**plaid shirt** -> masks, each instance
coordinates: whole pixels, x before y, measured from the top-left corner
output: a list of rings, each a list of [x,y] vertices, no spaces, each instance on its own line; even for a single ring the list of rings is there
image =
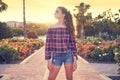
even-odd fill
[[[51,59],[51,53],[55,52],[58,53],[62,54],[67,53],[70,49],[72,51],[72,55],[76,56],[77,57],[78,52],[77,54],[76,43],[76,39],[75,41],[76,37],[74,36],[69,35],[69,30],[68,32],[67,28],[49,28],[46,35],[46,39],[45,50],[45,60]]]

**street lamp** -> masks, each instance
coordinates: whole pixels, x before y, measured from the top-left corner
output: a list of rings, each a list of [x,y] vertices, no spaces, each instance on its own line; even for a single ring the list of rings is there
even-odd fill
[[[26,23],[25,10],[25,0],[23,0],[23,21],[24,33],[24,38],[26,38],[27,37],[26,32]]]

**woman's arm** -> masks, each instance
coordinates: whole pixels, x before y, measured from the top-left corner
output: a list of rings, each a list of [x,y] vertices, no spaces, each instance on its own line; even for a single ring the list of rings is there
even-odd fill
[[[74,60],[78,60],[77,54],[78,56],[78,54],[76,46],[76,36],[74,35],[75,36],[71,35],[70,36],[70,40],[69,38],[70,42],[71,45],[70,45],[72,53],[73,53],[74,59]]]
[[[49,28],[46,35],[46,39],[45,50],[45,60],[50,60],[51,58],[51,48],[50,43],[51,45],[51,37]]]

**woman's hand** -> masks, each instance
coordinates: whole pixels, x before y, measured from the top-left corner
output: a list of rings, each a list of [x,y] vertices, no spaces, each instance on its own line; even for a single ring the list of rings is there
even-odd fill
[[[74,59],[73,66],[73,70],[74,72],[77,68],[77,61],[75,56]]]
[[[48,62],[47,66],[50,72],[51,70],[52,72],[53,67],[51,61],[52,60],[48,60]]]

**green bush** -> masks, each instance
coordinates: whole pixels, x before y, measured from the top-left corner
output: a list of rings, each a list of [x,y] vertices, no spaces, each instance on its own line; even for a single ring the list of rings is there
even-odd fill
[[[99,48],[96,49],[91,52],[90,53],[90,57],[95,60],[100,61],[110,62],[114,62],[115,60],[114,59],[114,55],[113,48],[111,46],[110,48],[103,50],[102,50]]]
[[[98,48],[97,48],[91,52],[90,53],[90,57],[96,60],[100,60],[103,55],[104,52],[102,50]]]
[[[6,23],[4,23],[0,22],[0,40],[4,39],[5,38],[9,38],[13,37],[13,35],[12,30],[8,27],[7,27]]]
[[[45,35],[47,31],[48,30],[44,28],[40,28],[35,31],[39,34],[37,35]]]
[[[27,33],[27,37],[29,38],[33,38],[34,39],[38,38],[38,35],[36,31],[30,31],[28,32]]]
[[[16,53],[18,53],[15,49],[11,48],[10,48],[7,46],[3,46],[1,47],[0,48],[0,62],[3,63],[9,63],[17,59],[18,54]]]
[[[116,60],[119,66],[118,73],[119,75],[120,73],[120,45],[119,43],[117,47],[116,47],[114,51],[115,55],[114,59]]]
[[[19,36],[24,35],[23,32],[23,30],[18,28],[13,28],[12,30],[13,36]]]
[[[115,56],[114,53],[114,46],[109,46],[109,48],[105,49],[104,50],[105,55],[104,55],[102,59],[104,60],[102,61],[113,62],[115,61],[114,56]]]
[[[120,74],[120,51],[115,55],[115,59],[117,62],[119,67],[118,70],[118,74]]]
[[[120,42],[120,36],[118,37],[117,37],[116,41]]]

